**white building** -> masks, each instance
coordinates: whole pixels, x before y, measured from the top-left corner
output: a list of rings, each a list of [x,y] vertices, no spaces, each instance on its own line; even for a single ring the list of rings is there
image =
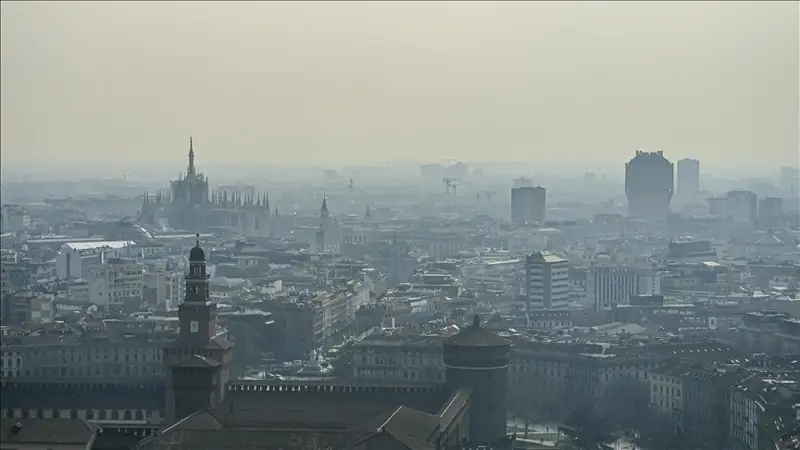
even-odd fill
[[[642,295],[661,295],[661,276],[648,269],[644,269],[614,266],[608,267],[594,266],[589,269],[586,280],[586,302],[594,306],[597,310],[609,308],[616,305],[628,304],[631,296]]]
[[[134,241],[101,241],[99,242],[81,242],[67,243],[62,246],[56,260],[56,271],[58,277],[64,279],[85,278],[84,273],[87,265],[96,264],[103,258],[130,256],[136,256]]]
[[[140,304],[143,300],[143,266],[136,260],[125,258],[110,258],[90,266],[85,270],[88,274],[86,279],[89,284],[89,293],[90,301],[102,309],[108,310],[113,307],[118,307],[127,302],[131,302]]]
[[[532,253],[526,257],[526,279],[525,283],[529,309],[547,309],[564,308],[568,306],[569,298],[568,269],[568,261],[550,253],[541,251]]]

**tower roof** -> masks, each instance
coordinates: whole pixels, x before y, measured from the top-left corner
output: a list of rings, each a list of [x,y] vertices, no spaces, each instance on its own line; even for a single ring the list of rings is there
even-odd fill
[[[480,317],[475,314],[472,325],[462,330],[457,334],[451,337],[445,342],[447,345],[465,347],[489,347],[510,346],[510,342],[504,338],[499,336],[487,328],[481,326]]]
[[[189,258],[190,262],[205,262],[205,257],[204,250],[200,247],[199,238],[199,233],[195,236],[197,236],[196,246],[191,249]]]
[[[326,216],[328,216],[329,212],[327,204],[327,197],[325,196],[323,196],[322,207],[321,205],[320,211],[321,215]]]

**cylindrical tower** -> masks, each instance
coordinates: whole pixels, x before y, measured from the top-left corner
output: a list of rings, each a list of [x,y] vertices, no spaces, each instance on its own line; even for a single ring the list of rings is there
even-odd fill
[[[446,370],[446,385],[453,389],[468,388],[472,390],[472,403],[470,408],[469,431],[470,440],[469,445],[501,445],[506,437],[508,368],[510,356],[510,342],[481,326],[479,318],[476,314],[472,325],[444,342],[443,357]]]
[[[628,204],[629,214],[634,217],[648,219],[666,217],[670,210],[670,203],[673,195],[674,185],[674,171],[673,164],[664,157],[662,151],[652,152],[637,151],[636,156],[627,163],[625,169],[625,188]]]

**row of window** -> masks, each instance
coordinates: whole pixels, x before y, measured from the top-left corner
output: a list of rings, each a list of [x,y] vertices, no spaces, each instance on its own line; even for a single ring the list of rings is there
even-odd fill
[[[46,409],[39,409],[31,410],[25,409],[3,410],[3,417],[5,417],[10,413],[10,418],[35,418],[42,419],[55,417],[64,419],[69,418],[75,419],[80,418],[87,420],[122,420],[129,421],[134,420],[143,421],[146,417],[145,411],[141,410],[108,410],[104,409],[96,410],[81,410],[75,409],[55,411],[51,409]],[[150,415],[150,419],[157,420],[160,418],[160,413],[154,410]]]

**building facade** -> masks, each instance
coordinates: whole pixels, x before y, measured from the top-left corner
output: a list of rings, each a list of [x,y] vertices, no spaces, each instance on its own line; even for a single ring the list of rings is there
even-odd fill
[[[544,223],[546,219],[546,189],[540,186],[535,187],[531,186],[516,187],[511,189],[511,218],[512,222],[518,225],[523,225],[527,223]]]
[[[690,201],[700,192],[700,164],[698,160],[689,158],[685,158],[678,161],[677,166],[677,172],[676,191],[678,198],[682,201]]]
[[[526,279],[525,283],[528,309],[551,309],[564,308],[568,306],[569,298],[568,261],[548,252],[534,252],[526,257]]]
[[[629,304],[630,296],[645,295],[661,295],[661,276],[650,270],[624,267],[611,267],[593,266],[588,271],[586,281],[586,288],[587,302],[593,305],[598,310],[611,308],[612,306]]]

